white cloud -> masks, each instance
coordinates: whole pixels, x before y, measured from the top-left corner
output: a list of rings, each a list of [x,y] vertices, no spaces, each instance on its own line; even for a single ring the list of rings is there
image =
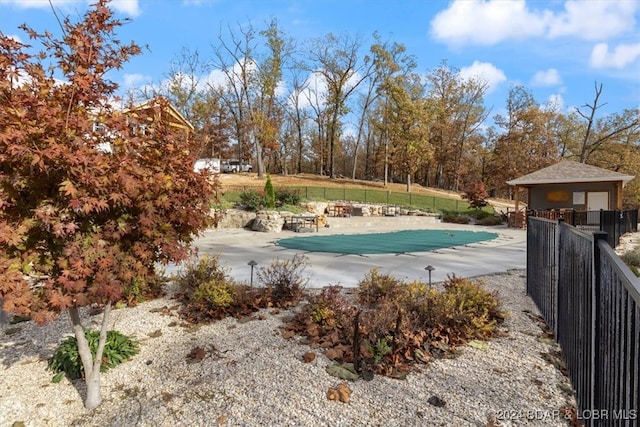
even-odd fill
[[[565,107],[564,97],[560,94],[553,94],[548,97],[546,108],[546,109],[552,111],[557,111],[559,112],[564,111]]]
[[[217,88],[222,88],[226,87],[227,83],[227,77],[222,71],[218,69],[214,69],[207,75],[202,78],[200,82],[200,88],[203,89],[207,87],[207,86]]]
[[[151,81],[152,79],[150,76],[137,73],[132,74],[124,74],[123,79],[123,85],[125,89],[138,87]]]
[[[602,40],[617,36],[629,31],[635,31],[635,13],[638,8],[638,2],[625,0],[620,1],[604,0],[594,1],[570,0],[565,2],[564,11],[551,17],[549,21],[548,38],[554,38],[564,36],[571,36],[588,40]]]
[[[431,33],[435,38],[447,43],[455,44],[492,45],[507,39],[519,39],[542,34],[544,30],[545,17],[539,14],[535,14],[529,11],[524,0],[500,1],[493,1],[469,0],[463,1],[455,0],[449,8],[437,14],[431,22]]]
[[[140,15],[140,10],[138,0],[112,0],[109,4],[114,11],[134,17]],[[13,5],[20,8],[50,8],[49,0],[0,0],[0,3]],[[68,10],[70,6],[82,4],[91,4],[96,3],[92,0],[51,0],[51,2],[55,8],[60,8],[64,10]]]
[[[536,72],[533,77],[531,81],[531,86],[555,86],[561,84],[562,80],[557,69],[552,68],[545,70]]]
[[[20,43],[24,43],[20,37],[21,36],[10,34],[5,36],[16,41]]]
[[[0,3],[6,4],[10,4],[20,8],[50,8],[49,0],[0,0]],[[83,1],[75,0],[50,0],[54,7],[63,7],[69,5],[80,3],[83,3]]]
[[[472,65],[468,67],[462,67],[459,72],[459,76],[464,80],[477,79],[487,82],[487,93],[491,93],[496,89],[498,85],[507,80],[504,72],[490,63],[474,61]]]
[[[431,33],[434,38],[453,45],[491,45],[506,41],[518,40],[533,37],[543,37],[551,39],[559,37],[571,37],[587,40],[602,40],[635,31],[635,13],[640,7],[640,2],[625,0],[569,0],[564,3],[564,9],[560,11],[533,9],[523,0],[500,1],[496,0],[455,0],[448,8],[437,14],[431,22]],[[539,3],[529,2],[534,6]]]
[[[108,4],[116,11],[128,15],[132,17],[136,17],[140,15],[141,11],[139,5],[138,0],[113,0]]]
[[[621,69],[637,60],[640,56],[640,43],[632,44],[620,44],[610,51],[608,43],[597,43],[592,50],[589,62],[591,67],[598,68],[614,68]]]

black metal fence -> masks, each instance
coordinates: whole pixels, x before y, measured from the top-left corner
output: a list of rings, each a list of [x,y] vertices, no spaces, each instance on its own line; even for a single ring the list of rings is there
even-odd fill
[[[306,200],[345,201],[367,203],[377,203],[437,211],[453,211],[457,212],[470,209],[469,201],[416,193],[391,191],[382,189],[354,188],[344,186],[338,187],[286,186],[287,190],[296,190],[302,198]],[[224,185],[224,199],[234,203],[240,200],[240,193],[263,190],[264,186],[240,186]]]
[[[557,305],[557,265],[556,236],[557,222],[549,219],[528,217],[528,222],[534,219],[533,226],[527,226],[527,271],[533,274],[527,274],[527,293],[534,300],[550,328],[556,333]],[[529,254],[538,254],[530,257]]]
[[[549,325],[556,332],[556,338],[562,349],[569,376],[576,392],[579,418],[588,425],[616,425],[637,426],[640,421],[640,281],[614,252],[604,232],[589,233],[565,223],[529,216],[527,220],[527,290]]]
[[[562,210],[533,210],[528,212],[528,216],[543,218],[554,220],[562,219],[567,223],[585,231],[603,231],[607,233],[609,243],[612,247],[616,247],[619,243],[621,236],[627,233],[638,231],[638,209],[630,210],[608,210],[586,211]]]

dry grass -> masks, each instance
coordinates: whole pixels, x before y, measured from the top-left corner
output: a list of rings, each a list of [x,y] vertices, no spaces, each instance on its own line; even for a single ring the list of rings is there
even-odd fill
[[[349,188],[367,188],[400,192],[406,192],[406,184],[388,183],[386,188],[382,182],[376,182],[343,178],[338,178],[332,179],[326,176],[311,174],[297,174],[295,175],[271,175],[271,179],[274,186],[278,187],[295,186],[303,186]],[[256,173],[243,173],[239,174],[220,174],[220,182],[223,186],[249,186],[262,187],[266,181],[266,177],[258,178]],[[461,199],[460,195],[454,192],[424,187],[417,184],[411,184],[411,192],[415,194],[421,194],[440,197],[448,197],[454,199]]]

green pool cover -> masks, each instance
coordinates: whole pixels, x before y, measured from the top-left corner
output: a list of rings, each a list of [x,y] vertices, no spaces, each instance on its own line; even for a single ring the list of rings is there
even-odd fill
[[[460,230],[405,230],[396,232],[359,234],[347,235],[343,234],[339,235],[317,236],[279,239],[275,244],[290,249],[295,249],[310,252],[324,252],[346,254],[373,254],[421,252],[485,241],[494,239],[498,237],[497,233]]]

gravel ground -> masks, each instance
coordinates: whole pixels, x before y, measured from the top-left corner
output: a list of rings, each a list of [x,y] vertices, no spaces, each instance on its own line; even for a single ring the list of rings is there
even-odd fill
[[[326,394],[329,387],[336,387],[341,381],[324,371],[331,362],[319,351],[281,336],[282,317],[291,313],[260,312],[247,322],[229,319],[198,327],[186,324],[176,315],[177,303],[168,297],[112,312],[112,328],[141,340],[141,351],[134,358],[102,375],[103,404],[90,413],[82,407],[83,386],[81,382],[51,383],[52,373],[46,370],[47,361],[70,328],[67,315],[42,328],[29,322],[0,326],[0,426],[259,426],[471,426],[524,425],[533,426],[568,425],[560,413],[561,407],[575,405],[568,380],[546,356],[558,349],[554,343],[541,337],[542,327],[538,320],[535,305],[525,293],[524,270],[482,277],[488,289],[497,290],[509,317],[502,326],[506,336],[490,340],[485,351],[465,345],[457,358],[436,360],[409,374],[405,381],[376,376],[371,382],[360,380],[348,384],[352,392],[349,403],[328,400]],[[187,356],[195,346],[207,352],[203,360],[190,363]],[[102,316],[85,314],[85,325],[98,326]],[[318,356],[310,363],[303,363],[302,354],[314,350]],[[441,408],[427,402],[435,395],[446,403]]]

